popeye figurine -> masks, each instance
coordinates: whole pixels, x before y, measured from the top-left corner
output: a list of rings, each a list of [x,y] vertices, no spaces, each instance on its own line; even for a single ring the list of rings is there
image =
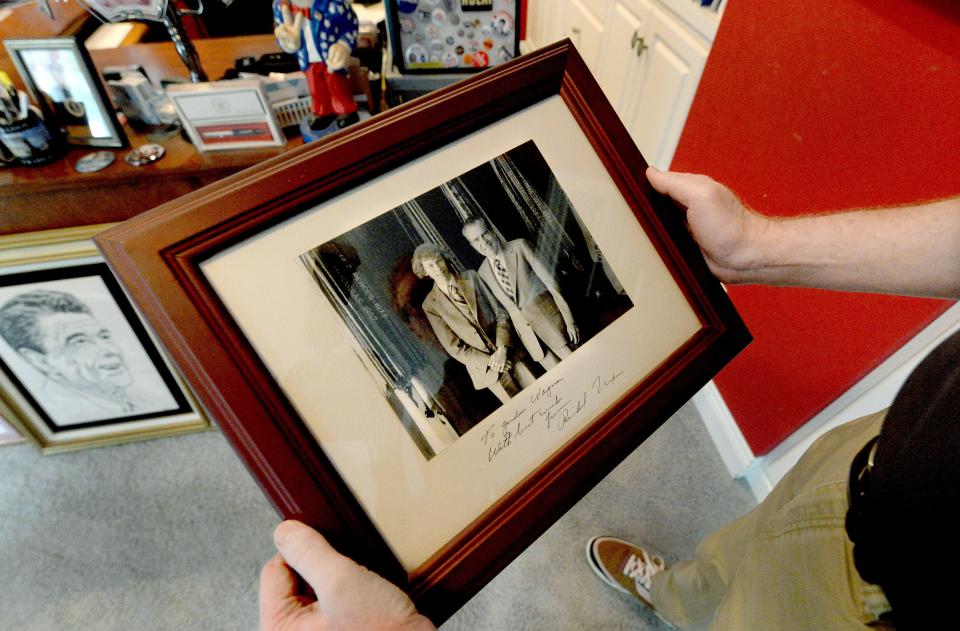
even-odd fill
[[[305,74],[309,91],[313,102],[312,108],[316,118],[310,125],[312,130],[318,131],[336,123],[336,128],[341,128],[358,120],[356,103],[353,98],[347,71],[347,62],[357,42],[358,20],[349,0],[274,0],[275,35],[279,46],[284,52],[296,54],[300,68]]]

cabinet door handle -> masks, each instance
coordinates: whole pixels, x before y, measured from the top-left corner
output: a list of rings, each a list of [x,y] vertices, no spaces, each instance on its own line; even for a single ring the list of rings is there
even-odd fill
[[[635,31],[632,37],[631,42],[631,48],[636,50],[636,53],[638,57],[648,48],[643,37],[639,35],[639,31]]]

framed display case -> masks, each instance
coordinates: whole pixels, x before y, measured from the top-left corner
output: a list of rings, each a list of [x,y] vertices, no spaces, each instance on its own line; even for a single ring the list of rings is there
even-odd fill
[[[521,0],[385,0],[386,22],[394,64],[400,72],[412,74],[474,72],[505,63],[519,55],[521,12]]]

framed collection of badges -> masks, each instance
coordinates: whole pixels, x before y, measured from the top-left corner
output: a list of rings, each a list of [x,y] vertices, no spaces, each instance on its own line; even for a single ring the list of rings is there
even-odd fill
[[[519,55],[520,0],[385,0],[386,22],[395,65],[401,73],[442,73],[473,72],[504,63]]]

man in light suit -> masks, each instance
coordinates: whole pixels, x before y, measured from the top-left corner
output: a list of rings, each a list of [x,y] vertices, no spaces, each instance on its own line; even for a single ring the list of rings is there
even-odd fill
[[[424,244],[417,247],[412,258],[412,271],[420,278],[431,277],[435,284],[423,302],[423,309],[437,338],[448,354],[465,366],[476,389],[487,388],[504,403],[522,389],[534,382],[534,377],[523,363],[511,357],[511,338],[509,316],[480,280],[475,271],[469,270],[461,275],[451,273],[439,248],[433,244]]]
[[[568,304],[561,294],[552,274],[538,258],[530,244],[523,238],[504,243],[489,227],[483,218],[475,218],[467,222],[462,229],[463,235],[485,259],[478,271],[480,277],[503,307],[507,309],[514,327],[531,357],[548,370],[572,352],[572,346],[579,342],[579,332]]]

